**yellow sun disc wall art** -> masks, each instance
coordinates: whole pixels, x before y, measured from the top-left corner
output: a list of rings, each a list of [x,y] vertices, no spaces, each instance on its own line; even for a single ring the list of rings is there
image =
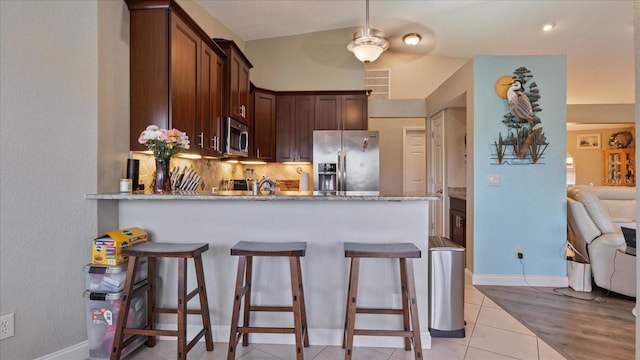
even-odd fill
[[[495,89],[496,93],[500,98],[507,99],[507,92],[514,78],[512,75],[504,75],[497,79],[495,86]]]

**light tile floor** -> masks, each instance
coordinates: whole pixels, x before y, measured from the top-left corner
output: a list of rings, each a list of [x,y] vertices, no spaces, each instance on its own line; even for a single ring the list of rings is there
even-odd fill
[[[438,360],[498,360],[513,359],[560,360],[565,358],[558,353],[505,311],[470,284],[470,279],[467,275],[467,284],[465,288],[465,303],[466,337],[458,339],[446,338],[432,338],[432,349],[424,349],[424,358]],[[293,345],[251,344],[249,347],[238,347],[237,359],[246,360],[272,360],[295,359],[294,349]],[[414,360],[413,352],[402,349],[380,348],[354,348],[353,360]],[[153,348],[143,347],[132,354],[128,359],[143,360],[168,360],[176,358],[176,342],[169,340],[162,340]],[[311,346],[305,349],[305,359],[322,360],[344,359],[344,350],[337,346]],[[226,359],[227,343],[215,343],[214,352],[205,352],[204,342],[200,342],[187,354],[190,360]]]

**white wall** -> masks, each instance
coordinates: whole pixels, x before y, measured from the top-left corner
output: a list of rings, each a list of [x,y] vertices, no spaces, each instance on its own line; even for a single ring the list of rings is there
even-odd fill
[[[82,266],[90,260],[89,242],[96,234],[97,219],[95,202],[83,200],[84,193],[96,192],[97,174],[98,51],[97,20],[98,1],[0,1],[0,90],[1,96],[0,157],[0,314],[15,313],[15,336],[1,341],[0,354],[1,359],[31,359],[86,340]]]

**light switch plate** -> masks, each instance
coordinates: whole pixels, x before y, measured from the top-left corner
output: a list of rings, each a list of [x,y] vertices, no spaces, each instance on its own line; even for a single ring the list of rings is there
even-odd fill
[[[492,186],[496,186],[499,185],[499,175],[495,174],[488,176],[488,185]]]

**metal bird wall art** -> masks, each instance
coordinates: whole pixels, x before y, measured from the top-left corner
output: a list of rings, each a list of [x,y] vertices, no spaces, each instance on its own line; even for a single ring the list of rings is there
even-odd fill
[[[496,83],[495,89],[498,96],[506,100],[508,111],[503,117],[502,122],[509,128],[505,137],[502,133],[498,133],[498,141],[494,142],[495,158],[499,164],[537,164],[541,158],[548,145],[541,125],[541,119],[536,115],[542,110],[538,103],[541,98],[537,84],[532,81],[533,77],[530,70],[525,67],[519,67],[514,71],[514,75],[506,75],[499,78]]]

